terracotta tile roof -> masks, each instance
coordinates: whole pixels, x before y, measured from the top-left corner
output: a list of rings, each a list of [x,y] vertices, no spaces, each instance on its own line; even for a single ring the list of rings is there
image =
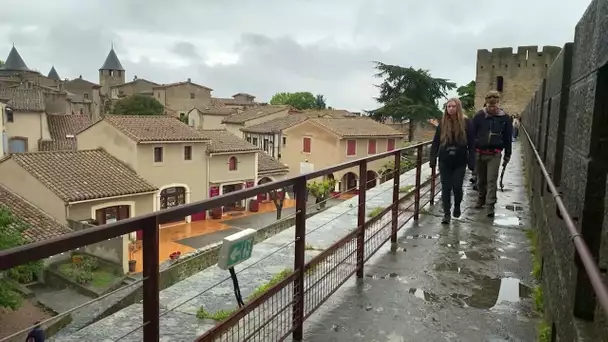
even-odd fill
[[[232,152],[237,152],[256,151],[260,149],[252,144],[223,129],[217,129],[215,130],[202,130],[202,134],[205,138],[210,140],[210,144],[207,151],[211,153]]]
[[[196,129],[192,128],[175,117],[164,115],[106,115],[103,120],[109,123],[117,128],[137,142],[166,141],[200,141],[207,140]]]
[[[228,116],[237,113],[237,110],[233,108],[224,107],[220,107],[210,106],[208,107],[198,107],[194,108],[196,109],[200,112],[205,115],[209,115]]]
[[[277,133],[287,128],[295,125],[310,118],[308,115],[302,114],[291,114],[287,116],[267,121],[259,124],[241,128],[241,131],[245,132],[258,133]]]
[[[40,152],[41,151],[77,150],[77,146],[76,142],[75,135],[92,124],[91,118],[87,115],[48,114],[47,119],[49,131],[51,136],[51,140],[40,140],[38,144]]]
[[[322,118],[312,119],[310,120],[342,137],[356,137],[379,136],[396,136],[403,137],[404,133],[398,131],[387,125],[380,123],[368,118],[358,118]]]
[[[317,110],[310,109],[308,110],[304,110],[303,113],[312,117],[323,117],[328,116],[334,118],[354,117],[358,117],[358,116],[346,110],[329,109]]]
[[[188,84],[201,88],[211,91],[213,91],[214,90],[210,88],[193,82],[189,79],[187,81],[177,82],[165,84],[162,84],[154,87],[154,89],[165,89],[171,87],[179,86]]]
[[[8,88],[0,88],[0,99],[7,99],[8,101],[7,105],[11,106],[15,111],[32,112],[41,112],[45,111],[43,92],[39,89],[30,89]]]
[[[1,162],[11,159],[66,202],[72,202],[148,192],[157,190],[157,188],[146,181],[120,161],[101,149],[93,150],[65,151],[22,153],[11,154]]]
[[[256,102],[239,100],[231,98],[214,98],[214,99],[219,101],[226,105],[246,106],[256,106],[257,104]]]
[[[41,241],[72,232],[72,230],[58,222],[51,216],[22,197],[16,194],[4,186],[0,184],[0,207],[4,207],[13,214],[12,215],[21,220],[27,227],[22,234],[23,238],[28,242],[32,242]]]
[[[116,88],[118,89],[122,87],[136,83],[143,82],[148,84],[152,86],[159,86],[159,84],[149,80],[142,78],[137,78],[133,80],[132,81],[117,85],[111,86],[111,88]]]
[[[39,151],[62,151],[77,150],[77,143],[76,139],[62,139],[58,140],[39,140],[38,145]]]
[[[215,98],[211,98],[210,105],[210,106],[215,107],[226,107],[225,103],[223,102],[219,99]]]
[[[256,107],[249,109],[237,114],[232,115],[226,118],[221,122],[226,123],[235,123],[239,124],[250,120],[259,118],[276,113],[290,109],[290,107],[285,105],[276,106],[274,105],[268,105],[266,106],[262,106]]]
[[[289,167],[279,161],[266,153],[262,151],[258,155],[258,172],[262,174],[286,173],[289,171]]]

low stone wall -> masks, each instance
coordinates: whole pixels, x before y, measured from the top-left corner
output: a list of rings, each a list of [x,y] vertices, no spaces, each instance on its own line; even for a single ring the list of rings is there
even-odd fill
[[[83,252],[92,255],[109,262],[119,265],[125,274],[128,272],[128,235],[124,235],[118,237],[112,238],[105,241],[92,244],[80,248],[78,252]],[[87,229],[95,226],[85,223],[68,219],[68,226],[75,231]]]

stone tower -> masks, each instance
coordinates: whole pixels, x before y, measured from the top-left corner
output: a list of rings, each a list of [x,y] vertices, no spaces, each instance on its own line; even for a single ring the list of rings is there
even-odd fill
[[[113,48],[112,47],[103,65],[99,70],[99,83],[101,87],[101,94],[109,96],[110,87],[117,85],[124,84],[126,78],[125,71],[120,62]]]
[[[483,108],[485,94],[493,89],[501,92],[501,107],[509,114],[521,114],[535,91],[546,75],[547,71],[561,50],[561,47],[544,46],[540,53],[537,46],[519,46],[515,55],[512,48],[493,48],[491,52],[486,49],[477,50],[475,108],[479,109]]]

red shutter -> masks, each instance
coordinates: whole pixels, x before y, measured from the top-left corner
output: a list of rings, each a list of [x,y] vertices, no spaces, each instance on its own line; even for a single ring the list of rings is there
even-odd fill
[[[347,140],[347,155],[350,156],[356,155],[356,140]]]
[[[393,139],[388,139],[387,142],[387,151],[391,151],[395,149],[395,140]]]
[[[308,153],[312,152],[311,151],[311,138],[307,137],[304,137],[303,140],[303,152]]]
[[[376,141],[375,139],[372,139],[368,140],[368,154],[376,154]]]

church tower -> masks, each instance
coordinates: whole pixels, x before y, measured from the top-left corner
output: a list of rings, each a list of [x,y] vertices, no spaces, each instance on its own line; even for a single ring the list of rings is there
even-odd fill
[[[101,94],[108,96],[112,96],[109,93],[111,87],[117,85],[124,84],[126,79],[125,70],[122,66],[117,56],[113,47],[112,47],[103,65],[99,70],[99,83],[101,87]]]

